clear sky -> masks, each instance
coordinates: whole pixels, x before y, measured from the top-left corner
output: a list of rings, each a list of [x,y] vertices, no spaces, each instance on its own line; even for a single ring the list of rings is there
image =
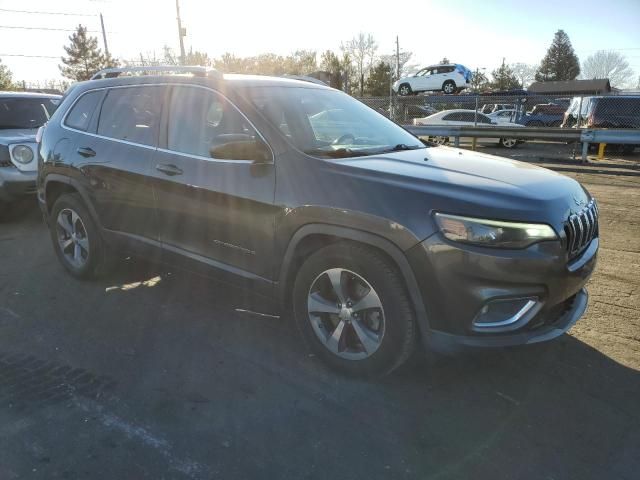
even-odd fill
[[[399,34],[401,49],[414,52],[412,63],[425,64],[435,63],[445,56],[472,69],[485,67],[489,71],[499,65],[505,56],[507,63],[539,63],[558,28],[565,29],[581,61],[599,49],[616,50],[625,55],[635,72],[640,76],[640,0],[527,0],[458,0],[451,2],[424,0],[412,1],[282,0],[278,1],[252,0],[224,1],[180,0],[183,25],[187,28],[186,47],[207,52],[213,58],[227,51],[242,56],[270,52],[287,55],[297,49],[338,50],[341,43],[361,31],[373,34],[379,45],[379,53],[393,53],[395,46],[395,36]],[[110,52],[117,58],[137,58],[140,53],[161,55],[163,44],[179,51],[174,0],[0,0],[0,59],[14,72],[14,79],[32,81],[59,78],[58,63],[70,32],[37,29],[71,29],[82,22],[101,39],[98,12],[104,15]],[[8,12],[3,9],[83,14],[88,16],[50,15]],[[8,54],[49,56],[57,58],[37,58],[13,56]],[[31,27],[31,30],[5,27]]]

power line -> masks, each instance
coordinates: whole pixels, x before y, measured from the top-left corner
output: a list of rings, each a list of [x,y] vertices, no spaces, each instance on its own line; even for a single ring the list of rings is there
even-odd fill
[[[8,54],[0,53],[0,57],[14,57],[35,58],[43,58],[56,59],[61,58],[58,56],[54,56],[36,55],[16,54]]]
[[[27,10],[20,10],[12,9],[0,8],[0,11],[16,13],[34,14],[51,15],[75,16],[93,17],[96,14],[80,14],[76,13],[56,12],[37,11]]]
[[[76,32],[76,29],[63,29],[59,28],[39,27],[16,26],[0,25],[0,28],[13,29],[35,30],[50,31]],[[88,30],[87,29],[87,33],[100,33],[100,31]],[[113,32],[108,32],[111,33]]]

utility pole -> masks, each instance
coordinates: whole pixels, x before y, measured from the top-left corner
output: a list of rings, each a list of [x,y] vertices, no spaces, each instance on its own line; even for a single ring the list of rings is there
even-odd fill
[[[184,66],[185,58],[185,52],[183,38],[186,34],[186,29],[183,29],[181,22],[180,12],[179,5],[179,0],[176,0],[177,23],[178,27],[179,38],[180,48],[180,64]]]
[[[105,50],[105,54],[108,58],[109,57],[109,53],[105,28],[104,23],[103,17],[102,13],[99,14],[100,18],[103,39],[103,41]]]
[[[396,79],[400,79],[400,55],[399,42],[399,38],[400,37],[396,36]]]

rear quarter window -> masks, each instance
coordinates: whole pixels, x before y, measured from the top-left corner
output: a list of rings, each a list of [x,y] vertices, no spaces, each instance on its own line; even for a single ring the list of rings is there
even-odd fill
[[[93,91],[84,94],[74,103],[67,116],[64,123],[68,127],[83,131],[87,131],[92,117],[103,95],[103,91]]]

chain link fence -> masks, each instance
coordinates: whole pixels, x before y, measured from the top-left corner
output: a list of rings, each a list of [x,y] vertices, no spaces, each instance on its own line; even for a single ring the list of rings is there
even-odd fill
[[[516,123],[530,127],[572,127],[576,126],[588,128],[640,128],[640,92],[634,94],[586,95],[577,96],[569,95],[518,95],[470,94],[448,95],[441,94],[408,96],[366,97],[358,98],[365,104],[398,123],[420,125],[424,118],[442,111],[458,109],[474,113],[473,119],[458,115],[451,116],[445,120],[458,121],[472,121],[478,124],[495,124]]]

